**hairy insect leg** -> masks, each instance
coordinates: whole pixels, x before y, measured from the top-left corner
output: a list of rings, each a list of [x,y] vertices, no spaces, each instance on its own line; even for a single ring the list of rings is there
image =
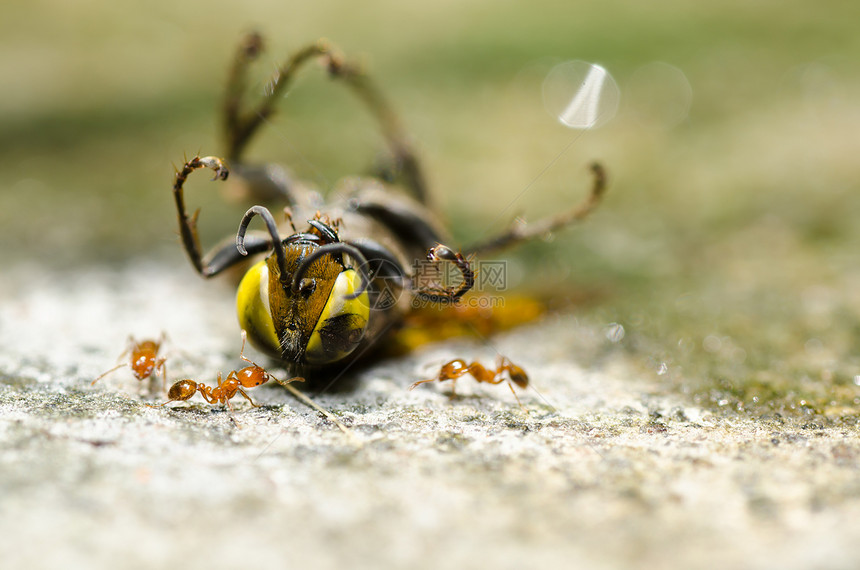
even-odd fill
[[[241,116],[242,99],[247,88],[247,73],[249,64],[257,58],[263,49],[263,40],[259,33],[253,32],[246,35],[239,45],[229,72],[225,93],[224,105],[223,126],[227,142],[227,155],[231,161],[237,160],[242,149],[256,126],[248,124],[249,118]]]
[[[194,268],[205,277],[211,277],[246,259],[237,250],[233,242],[207,254],[204,259],[197,229],[199,209],[189,216],[186,209],[184,195],[184,185],[189,175],[196,170],[207,167],[215,172],[215,179],[226,180],[230,173],[223,160],[213,156],[201,157],[195,156],[184,164],[175,174],[173,190],[179,225],[180,236],[185,250]],[[271,248],[271,241],[257,236],[249,236],[246,240],[246,249],[249,254],[263,252]]]
[[[421,203],[428,203],[429,197],[426,181],[421,165],[406,135],[399,118],[375,84],[359,66],[348,64],[337,53],[332,53],[329,58],[329,73],[334,77],[344,80],[347,84],[365,104],[377,120],[394,159],[395,178],[400,178],[404,184]]]
[[[442,263],[449,262],[454,264],[461,274],[461,282],[456,286],[443,287],[435,285],[422,285],[415,291],[415,295],[424,300],[437,303],[452,303],[457,301],[474,286],[475,274],[469,261],[461,254],[442,244],[438,244],[428,251],[427,260],[432,263],[430,267],[439,268]],[[413,277],[419,282],[427,280],[433,281],[435,275],[417,275]],[[418,270],[421,271],[423,267],[419,265]]]
[[[584,201],[569,211],[526,225],[512,225],[508,230],[497,236],[464,249],[469,254],[483,253],[504,248],[520,242],[540,237],[570,224],[586,218],[599,204],[605,192],[606,184],[606,173],[601,164],[595,162],[590,165],[593,179],[591,191]]]
[[[262,52],[263,44],[260,34],[252,33],[247,36],[238,49],[228,79],[224,108],[224,125],[228,159],[240,163],[244,149],[261,124],[273,114],[276,104],[282,97],[300,67],[314,58],[323,58],[332,77],[342,79],[364,103],[377,120],[388,145],[394,157],[398,172],[406,185],[420,201],[427,203],[428,197],[425,178],[418,160],[393,109],[359,66],[345,63],[341,54],[325,40],[319,40],[291,54],[275,74],[259,103],[247,111],[242,110],[242,99],[247,87],[247,67]]]
[[[184,164],[181,170],[177,171],[174,178],[173,192],[178,216],[180,235],[185,249],[194,267],[201,275],[210,276],[212,272],[203,262],[201,247],[197,227],[197,219],[199,215],[199,208],[190,218],[186,212],[183,187],[189,175],[194,171],[201,168],[211,168],[215,173],[215,179],[225,180],[230,173],[221,159],[213,156],[205,157],[195,156]]]
[[[242,101],[247,85],[247,70],[249,65],[263,51],[263,39],[258,33],[250,33],[239,46],[228,79],[224,111],[224,124],[227,147],[227,155],[231,161],[239,161],[246,146],[261,124],[273,114],[276,102],[280,99],[291,82],[296,71],[309,60],[327,53],[329,47],[322,41],[313,43],[291,54],[283,65],[278,69],[261,101],[247,112],[243,112]]]

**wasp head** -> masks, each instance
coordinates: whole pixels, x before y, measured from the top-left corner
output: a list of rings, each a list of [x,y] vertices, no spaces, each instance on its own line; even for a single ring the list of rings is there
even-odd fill
[[[284,361],[316,366],[329,364],[345,358],[358,346],[368,322],[369,310],[366,274],[346,265],[344,253],[360,263],[365,259],[354,247],[340,242],[324,243],[332,238],[322,239],[314,233],[302,233],[278,242],[272,254],[249,269],[240,283],[237,296],[237,308],[240,325],[247,333],[250,341],[259,349]]]

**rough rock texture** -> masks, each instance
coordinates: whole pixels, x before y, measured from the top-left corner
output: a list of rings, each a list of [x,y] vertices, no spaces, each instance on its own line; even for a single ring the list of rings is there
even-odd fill
[[[647,567],[854,568],[860,561],[858,434],[855,428],[828,429],[782,421],[756,421],[699,410],[629,366],[619,338],[580,324],[572,314],[551,318],[492,339],[491,344],[452,341],[373,366],[313,397],[349,427],[348,435],[278,386],[264,386],[251,392],[263,406],[255,410],[237,398],[235,416],[201,401],[153,409],[145,404],[162,398],[121,369],[91,388],[90,380],[113,364],[130,332],[140,337],[168,332],[171,379],[189,375],[206,380],[239,365],[229,291],[162,267],[142,265],[118,274],[93,270],[70,277],[23,271],[4,285],[0,324],[0,487],[2,494],[0,555],[6,568],[187,566],[201,568],[260,565],[509,567],[563,565],[592,568]],[[495,349],[527,367],[536,387],[520,393],[522,409],[506,387],[459,382],[460,397],[449,401],[447,386],[431,384],[410,392],[406,387],[447,357],[466,356],[492,362]]]

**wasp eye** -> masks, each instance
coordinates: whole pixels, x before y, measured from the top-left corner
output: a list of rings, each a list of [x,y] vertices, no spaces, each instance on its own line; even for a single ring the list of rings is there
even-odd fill
[[[316,280],[312,278],[304,278],[299,282],[298,290],[301,295],[306,298],[310,297],[314,292],[316,288]]]
[[[361,341],[370,316],[367,292],[363,290],[357,297],[353,297],[363,284],[363,278],[356,270],[349,268],[339,274],[313,331],[305,347],[304,362],[313,365],[322,365],[338,361],[353,352]]]
[[[280,354],[280,343],[271,314],[269,302],[269,273],[266,261],[262,260],[248,271],[241,281],[237,294],[237,311],[241,328],[247,332],[248,338],[254,346],[276,357]]]

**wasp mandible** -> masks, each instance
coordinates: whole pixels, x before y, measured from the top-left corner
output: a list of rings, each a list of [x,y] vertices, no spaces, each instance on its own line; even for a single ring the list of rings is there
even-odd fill
[[[326,41],[318,41],[292,54],[278,71],[258,104],[245,105],[248,66],[263,51],[261,36],[251,33],[240,45],[229,73],[223,112],[226,158],[195,156],[176,172],[173,189],[182,243],[194,268],[207,279],[245,261],[247,256],[266,254],[246,271],[239,284],[236,303],[239,323],[256,349],[284,362],[293,373],[308,374],[331,367],[341,367],[363,356],[402,321],[417,300],[441,304],[457,302],[474,284],[475,276],[470,261],[472,257],[542,235],[586,217],[600,201],[605,187],[605,171],[597,164],[592,165],[593,185],[586,201],[571,210],[527,226],[516,225],[499,235],[459,251],[449,246],[451,238],[432,208],[422,166],[396,114],[362,68],[349,62]],[[326,202],[308,185],[292,179],[284,169],[269,165],[252,165],[242,157],[249,141],[270,116],[302,66],[315,59],[323,63],[330,77],[345,84],[365,105],[378,122],[391,156],[383,177],[353,177],[340,182],[341,191]],[[226,179],[230,172],[244,180],[257,204],[245,212],[235,238],[204,256],[197,231],[198,211],[189,216],[182,187],[190,173],[201,168],[213,169],[216,179]],[[452,284],[417,282],[415,268],[421,265],[455,267],[460,279]],[[262,220],[265,231],[252,231],[248,229],[255,216]]]

